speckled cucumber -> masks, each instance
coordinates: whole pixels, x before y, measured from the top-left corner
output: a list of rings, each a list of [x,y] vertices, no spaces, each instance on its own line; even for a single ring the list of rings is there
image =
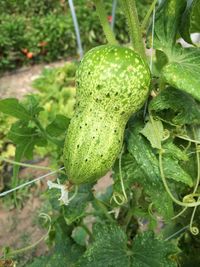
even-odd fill
[[[129,117],[143,105],[148,95],[150,80],[150,73],[147,65],[137,53],[130,49],[118,46],[108,45],[103,45],[90,50],[84,57],[81,62],[77,71],[76,78],[77,95],[75,113],[70,123],[65,141],[64,152],[64,162],[67,174],[71,183],[76,184],[86,183],[95,181],[105,174],[111,168],[121,149],[123,141],[124,130]]]

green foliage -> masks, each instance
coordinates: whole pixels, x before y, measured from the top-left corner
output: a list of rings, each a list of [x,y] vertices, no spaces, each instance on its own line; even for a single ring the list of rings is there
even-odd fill
[[[163,4],[157,14],[157,18],[155,22],[155,31],[154,48],[163,51],[166,56],[167,60],[161,63],[161,65],[159,69],[161,77],[165,80],[165,82],[176,88],[184,91],[192,95],[195,99],[200,100],[199,80],[200,62],[200,50],[195,48],[183,48],[176,44],[179,28],[181,21],[182,15],[185,9],[186,5],[186,1],[180,0],[170,0],[168,1],[164,1]]]
[[[95,241],[86,251],[76,266],[79,267],[85,266],[90,267],[95,266],[100,267],[104,265],[110,267],[132,267],[130,266],[138,267],[142,266],[149,267],[169,267],[167,266],[173,267],[177,266],[175,261],[169,257],[173,254],[177,252],[177,250],[175,246],[171,244],[166,244],[166,242],[155,238],[152,232],[147,232],[143,234],[139,234],[133,239],[132,243],[132,247],[127,245],[127,239],[126,235],[123,230],[119,227],[114,225],[102,225],[100,224],[95,226],[94,233]]]
[[[191,43],[192,45],[192,41],[190,35],[192,33],[196,33],[200,32],[200,2],[199,0],[195,0],[191,2],[186,11],[183,18],[180,30],[182,36],[187,43]]]
[[[142,266],[147,267],[176,267],[177,265],[175,259],[173,259],[172,254],[176,254],[178,251],[175,245],[166,243],[165,241],[155,238],[152,232],[146,232],[143,234],[138,234],[133,241],[132,252],[133,250],[133,262],[131,266],[134,267],[138,267]]]
[[[51,216],[51,229],[48,240],[50,248],[47,254],[26,265],[30,267],[47,266],[91,267],[96,266],[125,267],[176,267],[199,266],[199,258],[200,246],[198,230],[200,226],[199,194],[200,164],[199,146],[200,142],[200,132],[199,77],[199,48],[184,49],[175,44],[185,15],[186,1],[167,0],[162,2],[156,17],[155,26],[156,72],[153,68],[152,87],[153,91],[146,104],[146,108],[135,114],[131,118],[126,126],[123,149],[113,167],[112,184],[104,190],[99,189],[101,184],[95,185],[90,183],[76,187],[69,183],[70,179],[63,173],[58,175],[59,183],[55,187],[60,188],[68,198],[75,197],[66,205],[60,205],[58,200],[60,192],[55,188],[45,193],[45,212]],[[0,134],[5,141],[5,133],[16,146],[15,160],[20,161],[27,158],[31,158],[43,148],[46,156],[48,152],[51,158],[56,159],[56,167],[63,166],[62,154],[64,138],[71,118],[73,116],[76,90],[74,89],[76,62],[60,68],[45,70],[41,77],[34,82],[34,86],[39,90],[38,94],[29,96],[22,101],[11,99],[0,100],[1,123]],[[194,0],[189,10],[193,15],[189,17],[190,23],[187,30],[191,33],[192,25],[198,25],[198,1]],[[19,168],[16,164],[13,170],[13,182],[10,187],[16,187]],[[9,130],[8,124],[3,125],[9,116],[13,116],[12,124]],[[14,4],[16,1],[7,2],[3,1],[4,5]],[[0,150],[4,150],[4,145],[0,139]],[[197,207],[185,209],[186,205],[192,205]],[[82,80],[85,81],[88,68]],[[9,249],[5,257],[9,258]],[[91,149],[88,144],[87,153]],[[195,229],[198,235],[193,235]],[[107,78],[106,83],[111,82]]]
[[[169,115],[170,113],[170,119],[173,123],[178,125],[191,124],[199,124],[200,118],[200,106],[198,102],[197,102],[189,95],[173,88],[169,87],[164,90],[156,97],[152,100],[149,106],[151,111],[152,110],[157,112],[156,113],[164,119],[169,119]],[[166,114],[167,116],[168,118],[166,118]]]

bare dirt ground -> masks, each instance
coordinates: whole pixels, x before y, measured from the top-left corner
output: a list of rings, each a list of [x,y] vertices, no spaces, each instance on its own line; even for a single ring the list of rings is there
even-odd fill
[[[15,72],[10,73],[3,75],[5,76],[0,77],[0,98],[14,97],[21,98],[26,94],[33,92],[34,90],[31,85],[32,81],[37,78],[45,67],[56,67],[64,65],[65,61],[61,61],[49,64],[34,65],[36,66],[27,67],[20,69]]]

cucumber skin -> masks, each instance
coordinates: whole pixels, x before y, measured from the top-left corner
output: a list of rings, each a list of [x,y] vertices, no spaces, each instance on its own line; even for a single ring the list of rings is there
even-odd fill
[[[103,45],[95,48],[86,53],[80,64],[76,74],[76,81],[77,93],[75,113],[70,123],[67,133],[64,148],[64,164],[69,180],[72,184],[79,184],[83,183],[94,182],[105,174],[111,168],[119,153],[122,146],[125,127],[128,120],[131,115],[141,108],[145,101],[149,93],[150,75],[149,68],[139,55],[132,50],[122,47],[110,45]]]

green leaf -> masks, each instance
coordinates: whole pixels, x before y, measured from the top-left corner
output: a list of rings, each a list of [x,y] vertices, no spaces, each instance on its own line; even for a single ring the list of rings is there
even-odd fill
[[[79,267],[100,267],[104,266],[109,267],[130,267],[130,256],[128,256],[127,239],[126,235],[119,226],[113,225],[107,225],[97,224],[96,226],[95,224],[94,235],[95,240],[92,244],[87,250],[76,266]]]
[[[165,0],[156,13],[156,17],[154,35],[154,48],[161,49],[168,47],[168,48],[172,48],[175,43],[176,43],[176,39],[179,25],[180,25],[181,19],[182,14],[185,9],[186,5],[186,1],[184,0]],[[150,28],[149,35],[151,35],[151,30]],[[150,42],[149,46],[152,47],[151,42]],[[148,40],[150,40],[150,36]]]
[[[136,181],[143,186],[145,192],[150,198],[152,202],[157,210],[159,214],[161,214],[164,218],[169,219],[173,216],[173,209],[172,202],[165,190],[161,180],[159,168],[158,160],[151,147],[150,143],[139,133],[144,126],[140,123],[135,122],[133,127],[129,129],[128,141],[127,139],[128,150],[132,157],[132,160],[129,160],[128,164],[126,167],[126,173],[123,177],[129,176],[133,183]],[[125,168],[122,166],[123,170]],[[159,196],[162,195],[162,198]]]
[[[32,118],[39,115],[40,112],[43,111],[43,108],[39,106],[39,103],[35,96],[33,94],[31,95],[27,95],[23,103],[24,108],[25,107]]]
[[[89,185],[91,184],[87,185],[81,185],[76,196],[70,203],[68,206],[63,206],[63,210],[64,218],[67,224],[69,225],[80,218],[82,218],[83,217],[85,213],[85,208],[87,207],[89,200],[90,202],[93,198],[92,190],[91,190],[93,185]]]
[[[79,226],[75,228],[74,228],[72,233],[72,237],[73,239],[78,245],[82,246],[86,246],[86,239],[88,235],[88,234],[84,228],[80,226]]]
[[[172,243],[157,239],[152,232],[146,232],[142,234],[139,234],[134,238],[133,243],[132,249],[133,253],[132,260],[132,267],[176,267],[177,265],[176,261],[171,256],[178,252],[178,249]]]
[[[163,148],[165,153],[164,154],[178,160],[183,161],[188,161],[189,159],[188,155],[187,155],[186,151],[184,151],[182,150],[173,143],[172,140],[170,140],[166,142],[162,145],[162,149]]]
[[[199,76],[200,70],[200,48],[190,48],[184,49],[177,46],[172,51],[167,53],[169,61],[168,64],[166,64],[162,70],[162,75],[166,82],[172,86],[178,89],[180,89],[190,94],[196,99],[200,101],[200,74]]]
[[[161,141],[162,143],[164,129],[163,128],[162,122],[158,120],[154,120],[153,118],[146,123],[144,128],[141,131],[141,132],[150,142],[152,147],[154,148],[161,149]]]
[[[193,186],[193,180],[191,176],[186,172],[183,169],[179,164],[178,160],[176,160],[173,158],[168,156],[164,156],[163,159],[163,170],[166,177],[167,178],[169,178],[175,180],[175,181],[183,183],[191,187]]]
[[[169,119],[169,112],[166,112],[166,110],[171,111],[172,119],[172,123],[181,125],[188,124],[199,124],[200,118],[200,105],[189,95],[179,90],[177,90],[171,87],[169,87],[164,90],[160,92],[161,93],[150,102],[149,109],[152,110],[156,111],[159,115],[160,116],[167,120]]]
[[[47,133],[53,137],[55,137],[60,136],[60,135],[65,133],[68,127],[70,121],[71,120],[63,115],[56,115],[56,117],[54,121],[48,125],[46,129]]]
[[[193,43],[191,39],[191,33],[199,33],[200,31],[200,0],[193,0],[193,1],[190,6],[189,6],[185,15],[184,16],[181,27],[180,26],[181,35],[185,41],[192,44]]]
[[[12,116],[21,120],[28,121],[32,118],[30,116],[29,114],[25,108],[21,105],[17,99],[13,98],[8,98],[6,99],[0,100],[0,111],[8,115]]]

